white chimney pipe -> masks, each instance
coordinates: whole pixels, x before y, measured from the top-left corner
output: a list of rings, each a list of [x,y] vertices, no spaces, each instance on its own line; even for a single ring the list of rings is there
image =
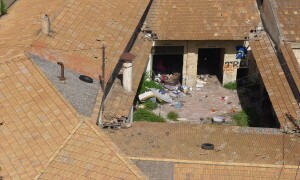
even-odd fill
[[[124,62],[123,65],[123,87],[126,92],[131,92],[132,90],[132,62]]]
[[[136,56],[130,53],[123,53],[121,57],[121,59],[122,59],[124,63],[123,64],[123,87],[126,92],[131,92],[132,90],[132,61],[135,57]]]
[[[48,15],[47,14],[43,14],[45,15],[42,15],[42,31],[43,33],[48,35],[50,32],[50,20]]]

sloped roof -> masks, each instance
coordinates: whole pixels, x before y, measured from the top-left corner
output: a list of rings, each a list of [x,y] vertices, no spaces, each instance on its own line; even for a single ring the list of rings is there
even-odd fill
[[[147,19],[148,24],[153,31],[153,33],[157,33],[159,40],[243,40],[249,36],[250,30],[255,28],[260,21],[258,8],[255,0],[215,0],[211,1],[203,0],[190,0],[186,1],[172,0],[158,0],[154,1],[150,11],[150,15]]]
[[[63,9],[61,13],[55,19],[51,24],[52,32],[50,36],[42,35],[33,43],[31,51],[35,54],[53,62],[62,61],[66,67],[81,73],[92,77],[98,79],[101,74],[102,54],[101,47],[103,44],[107,47],[105,51],[106,57],[106,79],[109,79],[115,67],[119,60],[121,55],[125,50],[145,11],[149,4],[150,0],[132,0],[126,1],[114,0],[96,1],[76,0],[71,0]]]
[[[45,165],[48,160],[64,141],[79,122],[78,118],[75,115],[75,111],[66,104],[57,93],[51,84],[47,81],[45,77],[41,75],[33,63],[24,56],[0,64],[1,73],[0,77],[0,120],[3,124],[0,128],[0,164],[2,169],[1,174],[5,179],[9,177],[13,179],[19,178],[24,179],[33,178]]]
[[[266,33],[262,33],[259,37],[250,41],[250,46],[252,50],[254,56],[260,73],[267,91],[276,114],[279,121],[281,125],[281,127],[285,127],[287,125],[292,128],[296,128],[293,124],[293,120],[289,119],[289,115],[294,119],[298,119],[299,115],[299,107],[297,102],[293,94],[290,86],[284,73],[271,41]]]
[[[275,13],[277,13],[278,19],[280,24],[279,25],[282,29],[284,38],[286,41],[295,42],[300,42],[300,30],[299,26],[300,22],[300,1],[296,0],[273,0],[276,4],[275,8],[274,9]]]
[[[69,173],[68,170],[64,171],[57,171],[53,170],[53,164],[61,158],[74,158],[74,163],[78,158],[88,164],[76,164],[82,173],[87,178],[90,176],[96,177],[113,178],[125,178],[134,179],[141,178],[133,165],[131,165],[120,156],[113,144],[101,131],[98,127],[88,122],[84,118],[79,116],[76,112],[58,92],[48,79],[41,72],[34,64],[31,60],[24,55],[24,51],[39,33],[40,27],[38,20],[42,11],[46,9],[49,10],[49,15],[56,14],[54,9],[60,9],[62,1],[58,1],[52,2],[44,0],[37,2],[33,0],[26,1],[17,1],[15,5],[11,8],[9,14],[0,18],[1,29],[0,46],[0,146],[0,177],[6,179],[34,179],[35,177],[46,178],[50,174],[55,176],[61,173]],[[69,161],[61,160],[60,168],[69,165]],[[93,166],[95,156],[98,156],[97,166]],[[68,157],[63,152],[71,152]]]
[[[142,178],[137,175],[139,170],[133,168],[133,165],[129,166],[123,158],[116,153],[115,149],[111,148],[109,144],[110,140],[100,131],[98,127],[86,121],[82,121],[72,133],[71,137],[68,138],[63,147],[59,149],[48,165],[39,176],[40,179],[106,179],[110,178],[123,179],[137,179]]]
[[[47,13],[52,19],[60,13],[62,7],[64,7],[64,0],[57,0],[53,1],[45,0],[41,0],[37,3],[38,2],[30,0],[28,1],[19,1],[15,2],[13,6],[9,10],[7,15],[1,16],[0,23],[0,62],[9,61],[11,58],[16,57],[23,53],[26,48],[29,47],[29,44],[38,37],[41,29],[40,20],[42,13]]]
[[[0,64],[1,73],[0,76],[0,113],[1,115],[0,122],[3,123],[0,127],[0,139],[1,143],[0,156],[1,175],[6,179],[13,178],[32,179],[46,168],[45,172],[53,176],[61,176],[61,171],[56,171],[51,169],[53,163],[60,158],[67,158],[63,153],[70,150],[70,158],[75,158],[74,163],[77,159],[92,165],[97,159],[97,165],[91,171],[99,174],[84,174],[85,171],[90,172],[89,165],[80,163],[75,166],[82,170],[75,174],[83,173],[82,176],[128,178],[137,178],[136,173],[115,151],[107,138],[100,130],[87,122],[80,121],[75,112],[57,92],[44,75],[42,75],[32,62],[24,56]],[[48,166],[49,160],[52,163]]]
[[[148,62],[149,56],[152,46],[152,41],[151,41],[147,39],[143,39],[142,32],[138,37],[138,38],[133,47],[131,53],[137,56],[136,57],[133,61],[132,63],[133,69],[132,76],[133,74],[133,87],[132,92],[129,93],[124,91],[123,87],[120,80],[117,79],[114,83],[112,90],[107,100],[107,103],[105,108],[104,113],[105,120],[109,120],[112,118],[121,118],[122,116],[127,117],[134,101],[141,79],[145,71]]]

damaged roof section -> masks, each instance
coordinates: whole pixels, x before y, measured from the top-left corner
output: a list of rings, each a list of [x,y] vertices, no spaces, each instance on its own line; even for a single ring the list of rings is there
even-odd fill
[[[282,68],[282,64],[281,64],[274,48],[272,42],[266,33],[260,33],[258,37],[250,41],[250,46],[252,50],[260,73],[269,96],[275,112],[282,128],[289,127],[293,129],[295,128],[295,124],[298,119],[299,115],[299,107],[286,76],[290,76],[293,74],[285,74]]]
[[[249,36],[250,30],[253,30],[260,23],[259,11],[255,0],[216,0],[212,1],[202,0],[176,1],[162,0],[155,0],[150,11],[150,15],[147,19],[147,24],[153,32],[157,34],[159,40],[243,40]]]
[[[110,94],[107,99],[107,103],[104,112],[104,116],[106,121],[112,120],[114,118],[118,119],[122,117],[128,117],[129,112],[131,108],[136,94],[141,80],[146,67],[148,62],[149,56],[152,46],[152,41],[143,38],[143,34],[141,32],[135,42],[131,51],[132,54],[136,55],[136,58],[132,62],[133,69],[132,76],[132,88],[133,86],[132,92],[129,93],[124,91],[120,79],[116,79],[113,85],[112,90]]]

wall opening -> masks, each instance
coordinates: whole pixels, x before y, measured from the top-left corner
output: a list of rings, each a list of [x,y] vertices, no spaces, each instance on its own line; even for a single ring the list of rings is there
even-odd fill
[[[213,75],[217,76],[217,77],[221,83],[223,79],[223,74],[224,54],[224,49],[218,48],[201,48],[199,49],[198,50],[198,58],[197,75],[207,75],[205,74]]]
[[[155,48],[154,46],[152,71],[154,76],[160,74],[169,74],[180,73],[180,78],[179,80],[181,84],[182,82],[183,63],[184,49],[184,48],[180,46],[156,46]]]

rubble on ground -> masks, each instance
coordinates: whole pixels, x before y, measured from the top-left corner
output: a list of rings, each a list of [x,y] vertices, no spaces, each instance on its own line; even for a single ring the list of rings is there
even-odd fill
[[[177,76],[170,81],[166,81],[166,77],[173,77],[169,76],[160,75],[153,78],[165,88],[163,90],[150,88],[144,93],[138,95],[140,102],[144,102],[150,99],[154,102],[163,102],[163,104],[159,106],[159,110],[154,110],[153,112],[162,116],[166,117],[167,113],[171,111],[179,112],[180,118],[178,118],[178,122],[202,123],[231,123],[231,115],[241,110],[238,96],[236,91],[231,91],[226,89],[222,87],[216,76],[206,75],[199,75],[197,81],[196,88],[184,86],[180,84]],[[138,108],[143,108],[143,105],[138,105]],[[175,85],[173,81],[178,82]]]

